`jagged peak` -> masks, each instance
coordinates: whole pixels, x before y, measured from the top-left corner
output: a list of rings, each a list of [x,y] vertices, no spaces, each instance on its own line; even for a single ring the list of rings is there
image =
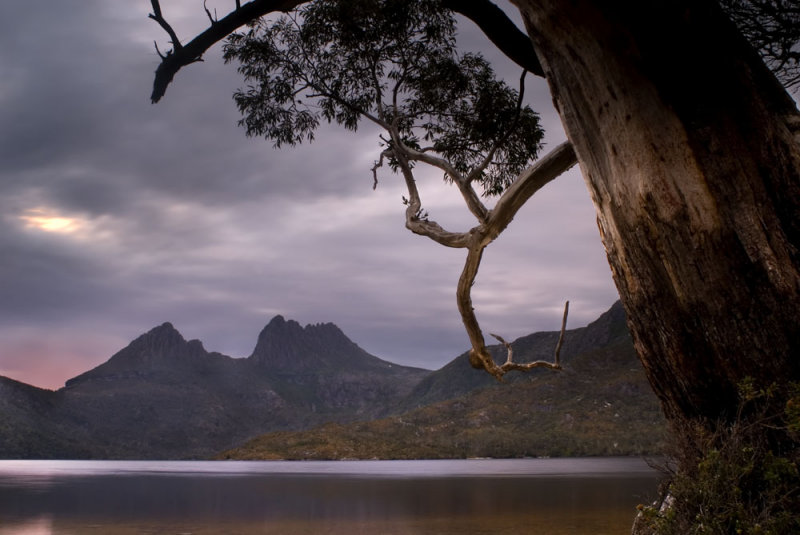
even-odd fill
[[[293,332],[299,335],[309,335],[319,332],[328,333],[339,336],[346,337],[339,327],[331,322],[308,324],[303,326],[295,320],[291,319],[286,319],[281,315],[275,315],[262,330],[259,335],[259,340],[279,333],[282,335]]]
[[[131,345],[150,345],[163,346],[168,345],[170,346],[179,344],[182,345],[186,343],[186,341],[179,331],[169,322],[165,322],[160,325],[151,329],[133,341]]]
[[[313,368],[326,362],[330,363],[349,359],[346,355],[360,354],[364,352],[342,332],[333,322],[302,325],[295,320],[287,319],[280,315],[275,315],[260,333],[255,347],[250,357],[252,361],[276,368],[297,370],[305,368]]]
[[[163,359],[172,360],[176,358],[189,358],[207,353],[201,341],[196,339],[187,341],[179,331],[169,322],[165,322],[136,338],[127,346],[112,357],[112,361],[116,358],[128,359],[132,358],[141,359]]]

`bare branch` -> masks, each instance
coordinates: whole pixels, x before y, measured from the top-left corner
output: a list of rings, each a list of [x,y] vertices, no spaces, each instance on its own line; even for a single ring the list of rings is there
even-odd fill
[[[157,55],[163,60],[166,59],[166,56],[160,52],[157,41],[154,40],[154,44],[156,51]]]
[[[489,334],[499,341],[507,350],[507,355],[506,364],[513,362],[513,349],[512,345],[499,335],[492,333]]]
[[[559,356],[561,340],[557,346],[555,363],[537,361],[521,364],[513,363],[510,356],[506,363],[500,366],[495,363],[485,346],[485,341],[472,304],[471,292],[480,264],[483,250],[505,229],[519,209],[536,191],[574,165],[577,161],[574,150],[569,142],[565,142],[520,175],[506,191],[490,214],[485,224],[480,225],[470,230],[470,241],[467,258],[457,288],[457,304],[472,345],[469,355],[470,363],[473,367],[485,370],[499,380],[510,370],[527,371],[536,367],[544,367],[552,369],[560,369]],[[562,321],[562,338],[566,323],[567,310]]]
[[[403,154],[394,153],[404,178],[409,195],[408,204],[406,211],[406,227],[412,232],[419,235],[425,236],[442,245],[454,248],[463,248],[468,247],[472,236],[471,232],[463,233],[458,233],[447,231],[434,221],[430,221],[426,219],[420,219],[419,214],[421,210],[421,201],[415,179],[409,163]]]
[[[470,211],[478,220],[481,223],[485,222],[490,211],[485,207],[467,179],[460,173],[455,168],[448,160],[428,154],[424,151],[417,150],[409,147],[401,143],[402,149],[410,160],[423,162],[440,169],[448,175],[458,187]]]
[[[559,339],[556,346],[554,354],[554,360],[556,364],[560,364],[560,352],[563,342],[564,336],[567,320],[569,308],[569,301],[567,300],[565,304],[560,334]]]
[[[528,371],[533,368],[542,367],[555,370],[561,370],[560,359],[560,352],[564,337],[568,313],[569,301],[566,300],[559,338],[555,350],[553,362],[541,361],[532,361],[525,363],[513,363],[513,348],[511,344],[497,334],[491,333],[491,335],[499,341],[507,349],[507,358],[505,363],[498,368],[504,373],[512,370],[519,371]]]
[[[179,39],[176,33],[169,23],[163,18],[159,0],[151,0],[151,5],[154,13],[148,14],[148,17],[154,20],[166,31],[170,38],[175,52],[179,51],[182,47]],[[164,58],[159,51],[159,55]]]
[[[211,13],[207,7],[206,2],[208,0],[204,0],[203,5],[204,9],[211,24],[213,26],[217,21],[215,18]],[[216,14],[216,8],[215,10],[215,16]]]
[[[153,103],[157,102],[162,98],[175,75],[181,68],[192,63],[199,61],[204,53],[216,43],[224,39],[238,28],[267,14],[280,11],[284,12],[292,9],[308,0],[253,0],[243,5],[238,5],[234,10],[184,45],[174,45],[174,50],[166,54],[156,70],[151,97]],[[158,5],[158,0],[151,0],[154,6]],[[177,35],[172,40],[177,43]],[[160,17],[160,5],[157,11]],[[149,16],[157,21],[156,16]]]

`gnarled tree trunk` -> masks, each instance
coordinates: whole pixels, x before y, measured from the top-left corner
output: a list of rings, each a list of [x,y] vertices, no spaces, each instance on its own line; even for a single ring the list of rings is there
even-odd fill
[[[747,376],[762,386],[800,380],[800,143],[796,105],[713,2],[697,0],[640,2],[516,0],[542,63],[558,109],[596,207],[600,231],[640,359],[668,417],[700,417],[712,422],[735,417],[737,385]]]

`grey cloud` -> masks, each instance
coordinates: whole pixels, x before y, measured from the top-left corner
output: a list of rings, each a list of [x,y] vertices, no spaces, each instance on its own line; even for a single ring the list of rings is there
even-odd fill
[[[164,321],[172,321],[187,338],[200,338],[208,348],[235,356],[248,356],[262,327],[277,313],[304,323],[335,322],[358,344],[382,358],[429,368],[439,367],[468,347],[455,304],[455,287],[465,255],[409,233],[404,227],[401,183],[387,172],[374,193],[369,169],[378,152],[376,131],[366,128],[354,134],[324,126],[313,144],[275,151],[266,140],[245,138],[231,95],[241,82],[232,65],[223,65],[218,50],[180,73],[162,102],[152,106],[147,99],[157,61],[151,40],[165,41],[162,31],[147,17],[148,3],[27,1],[9,4],[0,23],[0,298],[0,363],[24,363],[25,336],[61,349],[67,361],[84,350],[98,363],[135,336]],[[475,291],[486,306],[477,310],[483,324],[513,337],[539,329],[557,328],[563,298],[573,300],[572,326],[591,320],[616,298],[594,221],[593,208],[578,172],[557,180],[527,205],[502,237],[489,248]],[[438,173],[423,178],[423,202],[442,223],[463,231],[472,223],[455,190],[440,187]],[[36,207],[79,220],[83,226],[73,234],[49,233],[26,227],[20,218]],[[544,81],[529,79],[525,92],[551,131],[549,140],[563,139]],[[184,4],[168,7],[184,37],[207,24],[201,6]],[[516,83],[519,69],[497,58],[500,72]],[[482,43],[474,30],[463,37],[467,42]]]

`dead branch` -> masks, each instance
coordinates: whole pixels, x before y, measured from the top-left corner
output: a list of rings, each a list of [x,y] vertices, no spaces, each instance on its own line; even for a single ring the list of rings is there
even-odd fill
[[[213,17],[210,11],[207,7],[206,0],[204,0],[203,4],[204,10],[212,26],[217,23],[216,16],[216,10],[215,8],[215,13]]]
[[[180,41],[176,33],[169,23],[163,18],[159,0],[151,0],[151,4],[153,11],[148,17],[156,21],[166,32],[169,36],[173,46],[173,50],[177,52],[182,48]],[[161,57],[165,60],[165,56],[158,52]],[[169,51],[166,55],[170,55]],[[156,48],[158,50],[157,45]]]
[[[565,304],[561,327],[560,334],[554,353],[554,361],[557,366],[561,365],[560,364],[560,351],[563,343],[564,337],[568,314],[569,308],[569,301],[567,300]]]
[[[542,361],[540,360],[523,363],[517,363],[513,362],[513,349],[511,344],[497,334],[491,333],[491,335],[499,341],[507,350],[507,358],[504,364],[499,366],[499,370],[504,373],[512,370],[519,371],[528,371],[534,368],[542,367],[554,370],[561,370],[560,359],[560,352],[565,333],[567,319],[569,306],[569,301],[566,301],[564,311],[559,338],[556,345],[553,362]]]
[[[173,49],[162,56],[162,60],[156,70],[151,97],[153,103],[157,102],[162,98],[175,75],[182,67],[201,60],[204,53],[215,44],[224,39],[238,28],[272,12],[284,12],[292,9],[308,0],[253,0],[243,5],[237,2],[235,9],[184,45],[175,45],[178,40],[176,35],[159,22],[161,26],[169,33],[173,43]],[[158,22],[158,17],[166,23],[163,17],[159,5],[156,16],[149,17]],[[159,0],[151,0],[155,10]]]

